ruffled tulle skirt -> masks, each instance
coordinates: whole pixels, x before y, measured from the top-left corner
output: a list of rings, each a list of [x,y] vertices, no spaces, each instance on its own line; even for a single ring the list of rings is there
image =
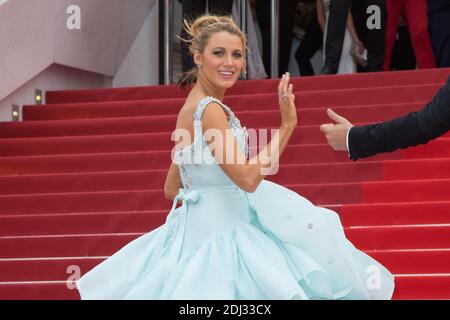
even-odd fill
[[[174,223],[168,223],[134,240],[86,274],[76,283],[82,299],[251,299],[391,299],[394,288],[394,277],[385,267],[352,245],[346,238],[338,215],[327,209],[316,207],[290,190],[266,181],[250,198],[250,202],[261,204],[266,199],[272,199],[273,206],[250,205],[252,220],[240,224],[229,231],[215,234],[192,252],[184,251],[176,252],[174,241],[185,219],[182,207],[175,209]],[[285,212],[290,210],[293,205],[298,211],[288,215],[289,222],[283,221]],[[285,200],[284,192],[294,195],[296,199]]]

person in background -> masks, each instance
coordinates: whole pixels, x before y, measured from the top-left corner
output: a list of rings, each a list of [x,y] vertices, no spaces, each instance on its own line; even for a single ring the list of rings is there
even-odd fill
[[[385,0],[361,0],[357,1],[349,0],[331,0],[330,5],[329,21],[327,27],[327,37],[325,47],[326,54],[325,59],[324,66],[321,72],[323,74],[334,74],[338,72],[340,58],[341,56],[349,10],[352,5],[358,6],[361,10],[359,14],[354,15],[356,25],[362,30],[360,37],[363,41],[367,50],[367,66],[366,71],[371,72],[382,71],[385,54],[386,36],[386,19],[387,17]],[[367,29],[367,20],[374,14],[367,10],[371,5],[375,5],[379,10],[380,15],[379,20],[381,28]]]
[[[246,28],[245,32],[247,36],[247,44],[248,50],[246,70],[242,76],[247,79],[264,79],[268,77],[268,76],[263,64],[262,57],[261,35],[259,30],[258,25],[255,21],[255,15],[254,9],[256,0],[250,0],[245,3],[246,4],[247,14]],[[233,21],[239,21],[239,2],[235,1],[233,5]]]
[[[284,71],[288,69],[291,47],[293,36],[293,30],[296,8],[299,0],[283,0],[279,2],[279,15],[280,19],[279,28],[279,61],[278,66],[279,76],[281,76]],[[255,0],[255,8],[258,24],[262,35],[263,61],[265,69],[270,73],[271,67],[271,41],[270,37],[271,23],[271,0]]]
[[[436,61],[438,67],[450,67],[450,0],[428,0],[428,10],[429,30],[432,48],[435,55]]]
[[[384,64],[384,70],[388,72],[391,61],[391,56],[395,41],[395,36],[397,32],[398,23],[400,16],[402,13],[406,21],[411,36],[417,63],[418,69],[429,68],[433,68],[436,66],[434,57],[428,32],[427,0],[387,0],[387,9],[388,13],[386,39],[386,50]]]
[[[347,13],[347,27],[344,34],[343,44],[336,73],[342,74],[355,73],[356,71],[356,63],[351,54],[352,48],[356,46],[356,51],[361,55],[365,50],[364,45],[359,39],[354,26],[352,14],[349,10]],[[317,15],[319,24],[324,32],[324,60],[326,60],[327,54],[326,40],[330,31],[327,27],[329,22],[331,0],[317,0]]]
[[[409,32],[405,22],[402,16],[399,22],[395,44],[392,52],[390,68],[392,70],[412,70],[416,68],[416,60]]]
[[[316,10],[314,2],[312,5],[312,11],[305,10],[303,11],[307,11],[304,15],[309,15],[305,20],[305,31],[302,38],[299,46],[295,54],[295,56],[301,76],[310,76],[314,75],[314,71],[310,60],[322,46],[323,42],[323,32],[318,22]],[[301,5],[308,5],[305,3],[301,3]]]

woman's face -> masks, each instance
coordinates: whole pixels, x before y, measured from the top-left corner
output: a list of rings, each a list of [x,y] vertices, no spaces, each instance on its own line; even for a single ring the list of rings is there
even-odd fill
[[[224,31],[212,34],[204,49],[203,53],[196,52],[194,59],[196,64],[202,64],[199,68],[199,75],[209,83],[222,89],[227,89],[233,86],[239,77],[244,67],[245,60],[243,44],[241,39],[239,36],[231,34],[228,32]]]

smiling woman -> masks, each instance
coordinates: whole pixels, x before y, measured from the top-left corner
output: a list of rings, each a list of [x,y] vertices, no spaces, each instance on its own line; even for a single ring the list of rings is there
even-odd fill
[[[199,18],[191,23],[184,19],[185,29],[190,39],[180,39],[185,42],[189,43],[189,49],[194,59],[196,66],[191,70],[185,73],[180,80],[180,85],[187,85],[195,83],[199,74],[199,70],[202,66],[202,55],[213,56],[216,64],[220,64],[224,59],[231,58],[225,61],[224,70],[216,70],[224,80],[234,80],[228,88],[238,79],[241,71],[245,70],[246,58],[245,60],[246,36],[237,26],[234,22],[231,17],[223,16],[211,16],[207,15]],[[229,45],[224,48],[224,44]]]
[[[222,31],[215,34],[211,37],[202,54],[198,51],[194,51],[194,61],[196,65],[203,69],[203,72],[197,74],[197,77],[205,81],[210,81],[212,85],[222,87],[226,89],[230,88],[238,79],[240,74],[244,67],[245,62],[244,58],[242,41],[238,37],[225,31]]]

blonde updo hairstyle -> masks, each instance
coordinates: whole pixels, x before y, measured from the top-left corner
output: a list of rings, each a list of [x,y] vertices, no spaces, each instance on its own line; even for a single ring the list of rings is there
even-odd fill
[[[179,38],[183,41],[189,43],[189,50],[192,57],[194,57],[194,52],[197,51],[202,54],[206,45],[210,37],[215,33],[222,32],[224,31],[237,36],[243,41],[244,52],[246,48],[246,42],[247,40],[245,35],[236,24],[230,16],[203,15],[199,17],[192,22],[190,22],[184,19],[184,27],[190,39],[185,39]],[[182,78],[180,79],[179,84],[181,86],[191,85],[197,81],[198,69],[196,65],[193,69],[183,74]],[[245,67],[245,51],[244,53],[244,69]]]

